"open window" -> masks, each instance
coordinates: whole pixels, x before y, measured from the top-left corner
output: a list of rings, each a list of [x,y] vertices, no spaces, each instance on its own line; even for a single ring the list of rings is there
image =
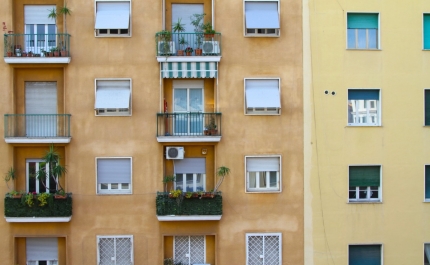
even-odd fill
[[[280,96],[280,79],[250,79],[246,78],[245,81],[245,114],[258,115],[276,115],[280,114],[281,107]]]
[[[275,37],[279,36],[280,30],[280,22],[279,1],[261,1],[244,0],[244,14],[245,36],[257,36],[264,37],[275,36]]]
[[[117,1],[95,1],[95,7],[96,13],[95,26],[96,36],[111,37],[126,37],[131,36],[131,1],[123,1],[119,0]]]
[[[97,116],[131,116],[131,79],[118,79],[114,80],[112,79],[106,80],[96,79],[96,91],[95,110]]]

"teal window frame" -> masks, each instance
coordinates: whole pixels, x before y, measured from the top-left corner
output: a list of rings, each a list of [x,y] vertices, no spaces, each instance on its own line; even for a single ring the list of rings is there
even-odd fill
[[[426,50],[430,50],[430,13],[424,13],[423,16],[423,49]]]
[[[368,50],[380,50],[380,28],[379,24],[380,18],[380,14],[376,12],[363,13],[359,12],[347,12],[347,19],[346,23],[347,29],[346,43],[347,49]]]
[[[350,244],[348,247],[348,265],[382,265],[382,258],[383,248],[382,244]]]

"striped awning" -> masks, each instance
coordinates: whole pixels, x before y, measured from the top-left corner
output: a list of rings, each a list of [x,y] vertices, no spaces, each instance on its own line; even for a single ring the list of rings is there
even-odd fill
[[[162,78],[217,78],[217,62],[166,62],[161,64],[161,74]]]

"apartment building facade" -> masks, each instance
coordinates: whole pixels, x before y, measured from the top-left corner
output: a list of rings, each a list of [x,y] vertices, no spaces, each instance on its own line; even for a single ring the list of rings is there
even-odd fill
[[[75,0],[64,2],[60,0],[1,0],[0,16],[5,23],[3,43],[4,51],[0,69],[1,90],[0,109],[4,116],[4,125],[0,130],[5,139],[0,144],[0,172],[14,171],[14,180],[0,184],[6,202],[0,206],[6,217],[0,224],[2,256],[5,264],[165,264],[170,259],[187,264],[303,264],[303,181],[302,2],[290,0],[252,1],[203,0],[199,1]],[[210,23],[217,32],[206,36],[191,23],[200,17],[194,15],[206,14],[197,26]],[[218,169],[224,166],[231,170],[217,192],[213,192],[219,179]],[[64,165],[68,171],[60,178],[50,177],[55,165]],[[61,159],[50,163],[43,159],[52,146]],[[59,185],[67,192],[67,199],[52,198]],[[23,191],[21,198],[14,198],[12,191]],[[46,206],[42,204],[42,195],[49,192]],[[72,13],[56,15],[67,6]],[[172,30],[178,21],[184,30]],[[175,176],[174,181],[163,183],[170,176]]]
[[[428,200],[430,163],[427,145],[430,139],[428,133],[428,96],[430,84],[429,67],[430,3],[423,1],[310,1],[307,17],[310,22],[306,27],[304,35],[308,34],[305,65],[305,96],[312,104],[305,105],[305,131],[309,132],[305,137],[305,210],[305,264],[429,264],[430,252],[429,207]]]

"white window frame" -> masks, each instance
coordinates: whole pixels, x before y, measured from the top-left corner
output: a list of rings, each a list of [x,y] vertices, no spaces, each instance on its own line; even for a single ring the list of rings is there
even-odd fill
[[[132,194],[133,168],[133,161],[132,157],[96,157],[95,160],[96,181],[96,194],[101,195],[109,195],[128,194]],[[128,188],[122,189],[122,184],[120,183],[107,183],[108,185],[108,189],[101,189],[101,184],[98,184],[98,165],[97,161],[100,159],[106,160],[111,159],[129,159],[130,161],[130,183]],[[112,184],[118,184],[118,189],[112,189]]]
[[[346,49],[349,50],[366,50],[375,51],[382,50],[381,43],[381,16],[380,12],[368,12],[370,11],[363,12],[359,12],[355,11],[353,12],[346,12],[346,17],[345,15],[346,22],[345,22],[346,42]],[[378,14],[378,20],[377,39],[377,47],[376,49],[372,48],[364,48],[366,49],[358,48],[348,48],[348,15],[350,14]],[[368,29],[366,29],[366,46],[368,46]],[[356,41],[358,41],[357,34],[358,34],[356,29]]]
[[[164,2],[167,0],[162,0],[162,11],[163,9],[162,16],[162,29],[165,30],[166,30],[166,3]],[[215,23],[215,15],[214,9],[215,5],[214,4],[214,0],[210,0],[211,4],[211,15],[212,19],[211,23],[214,27]],[[177,3],[181,3],[179,2],[174,2]],[[171,30],[172,29],[167,29],[167,30]]]
[[[130,249],[131,255],[131,264],[134,264],[134,250],[133,252],[134,246],[133,235],[107,235],[105,236],[97,236],[96,240],[97,248],[97,264],[100,264],[100,239],[107,238],[114,239],[116,245],[116,239],[119,238],[130,238],[131,242],[131,251]],[[116,259],[115,262],[116,264]],[[115,256],[116,258],[116,255]]]
[[[246,22],[246,17],[245,6],[246,2],[277,2],[278,8],[278,17],[281,28],[280,5],[281,0],[243,0],[243,33],[244,37],[280,37],[280,29],[275,29],[275,33],[257,33],[259,32],[253,33],[247,33]],[[266,31],[270,29],[261,29],[259,30],[264,30],[264,32],[268,32]],[[258,28],[254,30],[258,31]]]
[[[279,240],[279,251],[278,249],[279,255],[279,260],[278,264],[282,264],[282,233],[246,233],[246,264],[248,265],[249,263],[248,256],[249,258],[249,238],[257,236],[257,237],[274,236],[278,236]],[[264,240],[263,242],[263,251],[264,249]],[[263,256],[262,254],[261,256]],[[264,263],[262,264],[264,265]]]
[[[205,260],[204,263],[206,263],[207,246],[206,241],[206,235],[176,235],[179,236],[184,237],[188,236],[188,240],[189,252],[188,254],[190,259],[191,259],[191,237],[203,236],[204,240],[204,254],[203,252],[204,260]],[[173,251],[174,255],[175,255],[176,241],[176,236],[173,236]],[[176,259],[176,257],[175,256],[172,258]],[[194,265],[190,263],[189,264],[190,265]],[[189,265],[187,264],[185,264],[185,265]]]
[[[36,163],[36,175],[39,169],[41,168],[39,168],[40,163],[44,163],[45,162],[41,159],[26,159],[26,191],[27,193],[31,191],[29,191],[30,182],[29,163]],[[47,177],[45,183],[46,186],[48,187],[45,193],[50,193],[49,191],[50,183],[49,163],[46,163],[46,169]],[[37,174],[35,177],[36,184],[36,188],[35,192],[38,193],[40,193],[40,189],[42,184],[39,185],[39,181],[37,178]],[[56,177],[57,182],[58,181],[58,177]]]
[[[281,99],[281,81],[280,77],[264,77],[260,78],[244,78],[244,107],[244,115],[256,116],[257,115],[271,115],[275,116],[277,115],[281,115],[281,112],[282,106],[279,108],[253,108],[252,110],[248,110],[246,100],[246,81],[249,80],[277,80],[278,82],[278,86],[280,101]]]
[[[253,155],[251,156],[245,156],[245,193],[278,193],[282,192],[282,156],[280,155]],[[249,183],[249,173],[247,170],[247,159],[250,158],[278,158],[279,160],[279,172],[277,172],[277,179],[278,187],[274,188],[259,188],[261,187],[255,188],[250,188],[248,187]],[[270,186],[270,175],[268,170],[266,173],[266,181]],[[256,179],[257,184],[260,182],[257,180]],[[259,179],[259,174],[257,176]]]
[[[130,18],[128,32],[127,34],[122,34],[120,33],[121,29],[108,29],[108,33],[99,33],[99,30],[95,29],[94,32],[95,37],[124,37],[122,38],[128,37],[132,37],[132,0],[95,0],[94,3],[94,21],[96,20],[97,12],[97,2],[129,2],[130,9],[129,20]],[[110,30],[118,30],[119,33],[115,34],[115,33],[110,34]]]
[[[130,96],[129,109],[113,108],[100,109],[96,109],[94,110],[95,116],[103,117],[118,116],[132,116],[132,79],[130,78],[96,78],[95,81],[95,91],[95,102],[97,98],[97,87],[98,89],[97,82],[100,81],[129,81]],[[101,112],[102,109],[105,112]]]
[[[193,175],[193,192],[197,192],[196,186],[197,184],[197,175],[200,174],[203,179],[203,191],[206,191],[206,174],[198,173],[177,173],[175,174],[174,189],[177,189],[177,183],[176,179],[178,175],[182,175],[183,178],[182,183],[183,181],[182,187],[186,187],[186,175],[191,174]],[[186,192],[185,190],[184,192]]]
[[[383,176],[382,165],[380,164],[374,164],[368,165],[361,164],[357,165],[348,165],[348,203],[382,203],[382,196]],[[379,166],[380,168],[380,185],[378,188],[378,198],[370,198],[372,190],[370,186],[367,186],[366,191],[366,199],[360,199],[359,196],[359,186],[355,186],[356,198],[354,199],[349,198],[349,192],[354,190],[350,189],[349,180],[350,182],[349,169],[351,167],[358,167],[361,166]]]
[[[359,126],[357,127],[364,126],[376,126],[374,127],[382,126],[382,119],[381,121],[382,113],[382,90],[379,88],[348,88],[347,97],[347,126],[352,126],[350,127]],[[370,106],[363,108],[365,111],[363,118],[365,115],[366,121],[372,120],[373,115],[371,114],[372,110],[376,110],[377,112],[377,122],[356,123],[354,119],[356,118],[352,117],[353,121],[354,122],[349,122],[349,100],[348,98],[350,89],[351,90],[364,90],[362,91],[371,90],[378,90],[379,92],[379,100],[373,103],[377,104],[376,105],[375,108],[371,108],[371,103],[376,100],[366,100],[366,103]],[[358,109],[358,114],[360,114],[360,109],[362,105],[357,99],[355,108]]]
[[[377,243],[367,243],[369,244],[364,243],[348,244],[347,247],[347,252],[348,254],[347,259],[349,264],[349,247],[352,246],[361,246],[376,245],[380,246],[381,252],[380,251],[381,261],[381,265],[385,264],[384,263],[383,255],[384,251],[384,247],[382,243],[381,243],[375,242]]]

